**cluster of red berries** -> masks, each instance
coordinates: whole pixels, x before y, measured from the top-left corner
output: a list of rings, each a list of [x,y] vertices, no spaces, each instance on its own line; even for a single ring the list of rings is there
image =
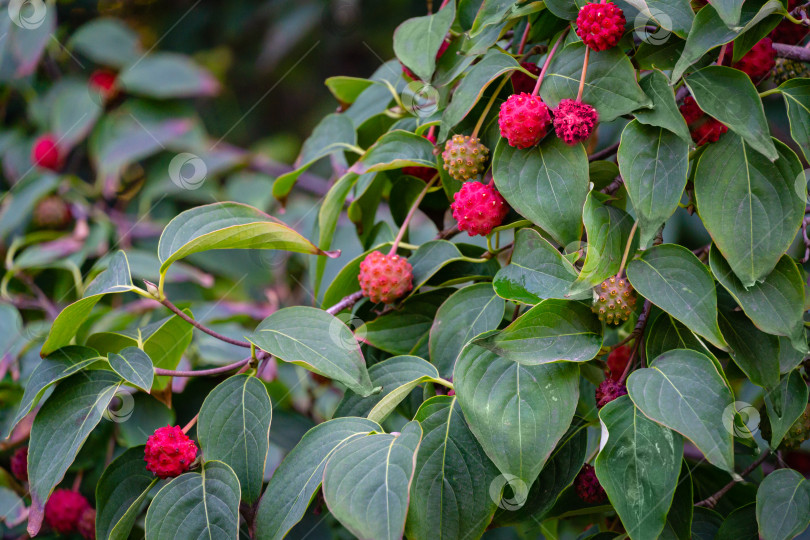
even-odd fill
[[[56,532],[62,534],[69,534],[77,532],[87,540],[95,540],[95,524],[96,512],[89,503],[86,498],[77,491],[65,489],[57,489],[50,496],[45,505],[44,512],[45,522]]]
[[[606,500],[607,496],[598,479],[592,466],[584,463],[583,467],[577,475],[574,481],[574,488],[577,495],[581,500],[589,504],[598,504]]]
[[[360,263],[360,270],[358,278],[363,295],[367,297],[374,303],[391,303],[412,289],[412,283],[413,269],[407,259],[396,254],[385,255],[378,251],[373,251]]]
[[[626,22],[623,11],[610,1],[603,3],[588,3],[580,9],[576,20],[577,28],[577,34],[588,47],[595,51],[603,51],[616,46],[623,35]]]
[[[24,446],[17,449],[12,456],[10,460],[10,469],[13,476],[21,482],[28,482],[28,476],[27,466],[28,456],[28,446]]]
[[[187,471],[196,458],[198,447],[182,430],[179,426],[167,426],[158,429],[148,438],[145,449],[145,455],[146,469],[159,478],[168,478],[175,477]]]
[[[453,216],[456,220],[461,231],[466,231],[469,236],[479,235],[484,236],[489,235],[493,228],[499,226],[508,213],[509,208],[506,202],[494,186],[476,182],[468,182],[463,184],[460,190],[454,194],[454,201],[451,205]]]
[[[569,145],[574,145],[589,138],[598,122],[598,114],[595,108],[580,101],[564,98],[553,111],[553,121],[552,112],[539,96],[522,93],[511,95],[501,106],[499,114],[499,126],[501,135],[505,138],[510,146],[520,149],[530,148],[538,144],[547,133],[552,122],[557,136]]]
[[[56,137],[52,134],[46,133],[37,138],[34,142],[31,152],[31,162],[42,168],[57,172],[63,168],[66,155],[65,150],[59,147]]]
[[[717,142],[721,136],[728,131],[727,127],[715,119],[705,114],[695,101],[693,97],[688,96],[680,107],[680,111],[686,122],[689,128],[691,136],[697,146],[701,146],[707,143]]]

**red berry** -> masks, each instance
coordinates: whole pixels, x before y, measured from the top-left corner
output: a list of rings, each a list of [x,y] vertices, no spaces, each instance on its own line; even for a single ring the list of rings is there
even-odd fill
[[[792,45],[799,45],[807,36],[810,30],[803,25],[793,23],[785,19],[771,32],[770,37],[774,42]],[[790,12],[803,3],[798,0],[789,0],[787,10]]]
[[[617,381],[623,373],[626,367],[630,357],[631,350],[627,345],[623,345],[610,352],[607,361],[610,377],[612,380]]]
[[[574,487],[577,494],[580,499],[589,504],[597,504],[603,502],[607,497],[605,492],[596,476],[594,468],[588,464],[584,464],[574,481]]]
[[[614,380],[611,378],[607,378],[597,387],[595,395],[597,408],[601,408],[608,403],[623,395],[627,395],[627,390],[624,384]]]
[[[501,106],[499,114],[499,125],[501,134],[511,146],[521,149],[529,148],[536,145],[547,133],[552,120],[548,108],[539,96],[534,96],[528,93],[512,94]]]
[[[416,177],[428,182],[436,175],[437,171],[435,168],[414,166],[409,166],[402,169],[403,174],[404,174]],[[436,137],[434,133],[429,133],[423,136],[435,145],[436,141]]]
[[[92,508],[88,507],[81,515],[77,524],[77,530],[81,536],[87,540],[95,540],[96,538],[95,530],[96,510]]]
[[[412,289],[412,267],[405,258],[395,254],[391,255],[385,255],[377,251],[373,251],[361,263],[358,279],[364,296],[368,297],[373,303],[391,303]]]
[[[554,112],[554,125],[557,136],[562,139],[566,144],[573,145],[585,140],[591,135],[598,120],[598,114],[595,108],[582,102],[569,99],[562,99]]]
[[[149,437],[146,444],[145,453],[146,468],[159,478],[176,477],[189,469],[197,454],[197,446],[182,430],[179,426],[167,426],[158,429]]]
[[[718,142],[720,136],[728,131],[727,127],[715,119],[705,114],[697,104],[693,97],[688,96],[680,107],[680,111],[689,127],[691,136],[698,147],[708,143]]]
[[[459,181],[468,181],[476,178],[486,170],[485,166],[489,152],[488,148],[480,143],[480,139],[467,136],[455,135],[445,143],[445,148],[442,154],[445,169],[451,177]]]
[[[89,85],[92,90],[99,93],[104,100],[112,99],[117,93],[116,78],[116,74],[112,71],[100,69],[93,72],[89,78]]]
[[[28,454],[28,446],[24,446],[17,449],[12,456],[10,462],[10,468],[14,477],[21,482],[27,482],[28,480],[27,462]]]
[[[596,51],[602,51],[616,46],[623,34],[626,21],[622,10],[611,2],[601,4],[593,3],[587,4],[580,9],[576,20],[577,28],[577,34],[587,46]]]
[[[509,208],[505,201],[494,186],[476,182],[466,182],[454,196],[454,201],[451,205],[453,216],[458,221],[458,226],[461,231],[467,231],[469,236],[479,235],[484,236],[488,235],[494,227],[499,226],[508,213]]]
[[[441,58],[446,51],[450,45],[450,40],[445,39],[441,45],[435,57],[436,63]],[[403,64],[402,69],[403,73],[409,78],[416,81],[421,79],[408,68]]]
[[[532,94],[537,81],[533,78],[520,71],[515,71],[511,77],[511,81],[514,89],[515,94],[525,93]],[[520,66],[538,77],[541,70],[536,64],[529,62],[522,62]]]
[[[727,49],[723,58],[723,64],[745,72],[756,85],[770,74],[775,65],[776,59],[776,52],[773,47],[771,38],[764,38],[757,43],[752,49],[736,62],[732,64],[733,50],[733,43]]]
[[[64,158],[54,136],[50,134],[44,134],[35,140],[31,152],[31,161],[40,167],[54,171],[58,171],[63,166]]]
[[[56,531],[64,534],[76,531],[79,520],[82,514],[90,506],[86,498],[76,491],[65,489],[58,489],[53,492],[45,505],[45,520],[50,527]]]

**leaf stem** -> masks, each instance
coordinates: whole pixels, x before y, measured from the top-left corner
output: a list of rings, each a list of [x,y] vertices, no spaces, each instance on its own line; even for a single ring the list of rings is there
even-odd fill
[[[631,229],[625,249],[617,275],[621,275],[625,269],[625,265],[627,260],[634,236],[638,226],[638,221],[636,221]]]
[[[203,370],[171,370],[155,367],[154,370],[155,375],[162,376],[187,377],[198,376],[206,376],[217,375],[241,368],[250,363],[253,358],[249,357],[236,362],[220,367]]]
[[[589,63],[590,47],[586,47],[586,49],[584,58],[582,71],[576,101],[580,102],[584,91],[585,80],[588,68]]]
[[[329,308],[324,311],[332,315],[336,315],[338,313],[343,310],[351,307],[363,297],[362,291],[358,291],[346,296],[338,302]]]
[[[759,97],[762,98],[775,94],[780,93],[780,92],[779,88],[774,88],[759,93]]]
[[[529,226],[533,226],[532,222],[528,220],[520,220],[515,222],[504,225],[499,226],[492,229],[491,234],[506,230],[507,230]]]
[[[711,496],[695,504],[695,506],[699,506],[713,509],[722,497],[737,483],[743,481],[743,478],[752,472],[764,462],[770,454],[770,450],[766,449],[754,462],[741,472],[739,480],[733,480]]]
[[[509,79],[510,79],[511,75],[507,74],[500,83],[495,90],[478,120],[476,125],[471,135],[473,139],[477,137],[480,130],[484,123],[485,119],[492,107],[500,92],[503,88]]]
[[[415,214],[416,210],[429,190],[439,177],[438,172],[425,186],[425,187],[414,202],[412,206],[404,220],[388,254],[390,256],[395,254],[412,218]]]
[[[549,52],[544,63],[532,94],[534,96],[538,95],[542,82],[548,69],[554,55],[559,45],[566,37],[570,27],[567,27],[562,33]]]

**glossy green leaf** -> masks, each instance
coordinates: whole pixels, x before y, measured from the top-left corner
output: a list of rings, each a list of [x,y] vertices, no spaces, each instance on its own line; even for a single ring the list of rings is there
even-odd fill
[[[373,85],[374,81],[362,78],[346,76],[334,76],[326,79],[324,83],[336,99],[340,102],[346,104],[352,104],[364,90]]]
[[[272,405],[264,384],[255,377],[244,374],[238,374],[221,383],[206,397],[200,410],[197,428],[197,435],[202,452],[206,459],[221,461],[229,465],[239,479],[242,494],[241,499],[250,504],[258,500],[261,494],[265,465],[269,448],[269,434],[272,415]]]
[[[740,20],[741,10],[744,0],[709,0],[709,2],[726,25],[730,28],[737,26]]]
[[[148,393],[151,390],[154,377],[154,369],[152,361],[148,354],[137,347],[128,347],[117,353],[108,353],[108,361],[113,370],[128,382]]]
[[[168,224],[161,235],[158,248],[158,254],[161,261],[161,273],[164,274],[172,263],[194,253],[217,249],[274,249],[313,254],[327,254],[317,248],[302,236],[276,219],[252,207],[238,203],[226,202],[200,206],[181,213]]]
[[[464,256],[456,244],[445,240],[432,240],[422,244],[408,259],[413,269],[413,288],[409,295],[415,294],[433,276],[440,270],[451,263],[460,261],[475,262],[479,260]]]
[[[806,529],[810,523],[810,483],[801,474],[794,470],[785,468],[777,470],[765,477],[757,490],[756,505],[756,512],[760,536],[765,540],[788,540],[794,537]]]
[[[496,506],[490,495],[490,485],[498,474],[498,470],[488,458],[468,427],[456,397],[436,396],[426,401],[421,405],[414,418],[423,428],[423,437],[417,456],[406,525],[406,536],[415,540],[477,538],[481,536],[489,523]]]
[[[547,137],[538,147],[522,150],[511,147],[503,139],[499,142],[493,157],[493,176],[498,190],[512,208],[550,234],[558,242],[564,246],[579,240],[582,232],[582,212],[588,192],[588,164],[587,155],[582,145],[568,146],[558,137]]]
[[[645,125],[664,128],[679,136],[686,144],[692,144],[691,135],[684,119],[680,112],[676,101],[674,92],[666,76],[660,70],[653,70],[650,74],[639,81],[640,86],[653,103],[653,109],[640,109],[634,112],[635,120]]]
[[[780,372],[779,357],[779,341],[777,337],[760,331],[754,325],[744,314],[734,311],[720,311],[718,320],[721,331],[730,348],[730,354],[734,361],[746,375],[751,382],[769,390],[775,388],[779,383]]]
[[[808,402],[808,394],[810,390],[798,370],[794,370],[783,376],[778,386],[771,391],[765,393],[764,399],[771,433],[769,442],[771,447],[776,450],[788,431],[805,410]]]
[[[102,474],[96,486],[96,537],[114,540],[126,540],[138,516],[146,505],[148,493],[159,480],[146,467],[144,456],[145,447],[141,445],[128,449],[109,464]]]
[[[353,391],[363,396],[369,395],[373,389],[360,348],[351,331],[341,320],[319,309],[299,306],[280,309],[261,322],[249,338],[256,346],[281,360],[299,365],[321,375],[341,382]]]
[[[717,533],[716,540],[759,540],[757,533],[756,508],[756,503],[750,503],[742,507],[736,509],[726,517]]]
[[[570,425],[579,395],[579,368],[575,363],[563,362],[535,365],[524,365],[503,358],[473,342],[463,349],[457,361],[453,378],[455,390],[469,426],[489,457],[503,474],[517,477],[528,487],[534,482],[558,442]]]
[[[670,509],[667,515],[667,521],[661,536],[662,540],[692,540],[691,529],[692,521],[694,510],[693,501],[694,503],[693,483],[691,473],[691,467],[688,462],[684,461],[681,467],[681,472]]]
[[[796,78],[787,81],[779,86],[779,90],[782,94],[784,98],[790,125],[790,131],[793,138],[799,146],[806,160],[810,154],[810,79],[804,78]],[[806,187],[802,184],[802,188]]]
[[[691,350],[678,349],[666,352],[654,359],[649,368],[644,368],[634,371],[627,380],[628,393],[636,406],[649,418],[687,437],[699,448],[709,462],[733,474],[734,455],[733,444],[734,396],[715,364],[708,356]]]
[[[535,365],[561,361],[576,362],[585,362],[591,360],[598,354],[602,344],[602,324],[592,312],[590,307],[581,302],[555,299],[549,299],[541,302],[529,310],[503,330],[474,341],[475,344],[491,351],[503,358],[525,365]]]
[[[629,196],[639,222],[640,246],[646,248],[650,246],[660,228],[673,214],[678,207],[686,184],[689,165],[689,145],[676,134],[661,127],[654,127],[641,124],[637,121],[631,121],[622,131],[621,142],[617,155],[619,167]]]
[[[362,175],[363,174],[401,168],[407,166],[415,166],[436,167],[436,159],[433,153],[434,145],[424,137],[407,131],[399,130],[393,130],[380,137],[350,168],[350,172]]]
[[[73,33],[68,44],[71,49],[79,52],[84,56],[101,65],[123,67],[138,60],[143,54],[137,33],[129,27],[121,20],[109,17],[103,17],[90,20]]]
[[[209,96],[217,94],[220,89],[220,84],[212,74],[192,61],[188,56],[179,54],[162,52],[143,56],[119,74],[117,81],[128,93],[161,99],[200,96]]]
[[[359,178],[357,174],[349,172],[339,178],[330,188],[321,205],[318,215],[318,226],[319,236],[318,245],[320,249],[326,250],[330,248],[335,236],[338,220],[343,210],[348,194]],[[317,258],[314,283],[314,297],[319,296],[321,282],[326,266],[327,260],[323,258]]]
[[[95,100],[85,81],[69,80],[58,85],[53,90],[56,94],[51,105],[51,123],[54,135],[59,141],[63,148],[71,148],[86,138],[98,118],[102,114],[103,110],[99,103]]]
[[[227,464],[217,461],[206,461],[198,472],[188,472],[172,480],[160,489],[152,501],[147,512],[144,529],[147,540],[166,540],[180,538],[215,538],[225,540],[237,540],[239,536],[239,507],[240,487],[238,478],[234,472]]]
[[[261,500],[256,520],[257,540],[281,540],[295,524],[300,521],[312,499],[320,488],[325,464],[338,448],[358,438],[363,438],[371,432],[382,433],[382,428],[374,422],[363,418],[336,418],[316,426],[307,432],[281,463],[274,473]]]
[[[717,347],[725,349],[726,345],[717,324],[717,299],[714,281],[709,271],[694,254],[684,247],[672,244],[665,244],[648,249],[639,257],[630,261],[627,266],[627,276],[634,289],[645,298],[671,315]]]
[[[409,493],[414,472],[417,451],[422,439],[422,430],[418,422],[408,422],[399,434],[376,434],[352,440],[336,450],[327,463],[323,475],[323,495],[330,512],[353,534],[360,539],[393,540],[402,537],[408,511]]]
[[[393,41],[394,52],[401,63],[411,69],[421,80],[430,81],[436,66],[436,56],[455,17],[455,1],[445,6],[435,14],[412,18],[400,24],[394,32]]]
[[[606,439],[595,460],[595,472],[611,503],[616,510],[630,539],[658,538],[664,528],[667,516],[679,478],[683,448],[682,438],[669,429],[649,420],[636,408],[628,397],[622,396],[604,406],[599,413]]]

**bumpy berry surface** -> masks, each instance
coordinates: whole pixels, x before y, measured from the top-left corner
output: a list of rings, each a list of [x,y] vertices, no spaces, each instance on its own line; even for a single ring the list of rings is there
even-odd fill
[[[625,369],[630,358],[631,350],[629,346],[623,345],[610,352],[608,356],[607,362],[610,378],[615,381],[619,380]]]
[[[51,495],[45,505],[45,521],[51,528],[60,533],[68,533],[75,532],[80,518],[82,514],[89,506],[88,501],[79,493],[75,491],[66,489],[57,489]]]
[[[771,33],[769,37],[775,42],[790,45],[799,45],[807,36],[810,32],[810,28],[800,24],[796,24],[784,19]],[[805,2],[798,0],[789,0],[787,8],[789,12]]]
[[[70,223],[71,217],[71,213],[70,208],[60,196],[52,195],[41,200],[36,206],[33,213],[33,222],[38,228],[59,229],[66,227]]]
[[[10,462],[10,468],[13,476],[21,482],[28,482],[28,476],[27,465],[28,449],[27,445],[17,449],[12,456]]]
[[[587,46],[596,51],[602,51],[616,46],[623,34],[626,21],[622,10],[610,1],[604,4],[594,3],[587,4],[581,8],[576,19],[577,29],[577,34]]]
[[[63,165],[63,159],[62,152],[57,145],[56,138],[50,134],[46,134],[37,138],[34,142],[31,153],[31,161],[40,167],[54,171],[58,171]]]
[[[605,501],[607,497],[605,492],[596,476],[594,468],[588,464],[584,464],[583,467],[577,475],[574,481],[574,486],[577,496],[586,503],[593,504],[597,504]]]
[[[436,63],[442,57],[450,45],[450,40],[445,39],[441,45],[435,57]],[[402,66],[402,70],[405,75],[412,80],[417,81],[421,79],[408,68],[403,64]]]
[[[526,93],[532,93],[536,84],[537,80],[520,71],[515,71],[511,77],[511,80],[515,94]],[[540,67],[533,63],[529,62],[523,62],[519,65],[538,77],[541,71]]]
[[[158,429],[149,437],[146,444],[145,453],[146,468],[159,478],[166,478],[175,477],[188,470],[195,458],[198,450],[196,445],[182,430],[179,426],[167,426]]]
[[[623,384],[610,378],[606,378],[597,388],[595,394],[597,408],[601,408],[608,403],[623,395],[627,395],[627,390],[624,384]]]
[[[554,125],[557,136],[570,145],[586,140],[592,133],[595,126],[598,121],[598,114],[595,108],[585,103],[569,99],[565,99],[560,101],[557,108],[554,111]]]
[[[806,64],[802,62],[790,59],[782,58],[778,58],[773,71],[773,78],[774,84],[779,85],[789,80],[796,78],[806,78],[810,77],[810,67]]]
[[[615,276],[604,281],[594,289],[594,303],[592,309],[594,313],[598,314],[599,319],[609,324],[620,324],[624,321],[627,321],[632,313],[636,303],[636,296],[634,291],[628,280]]]
[[[92,90],[99,93],[105,100],[114,97],[117,92],[116,81],[116,73],[106,70],[95,70],[90,76],[89,81],[89,85]]]
[[[499,113],[499,121],[500,133],[507,141],[509,145],[521,149],[529,148],[536,145],[547,134],[551,121],[551,116],[548,108],[539,96],[533,96],[528,93],[512,94],[501,106]]]
[[[508,213],[509,208],[505,201],[495,187],[478,182],[466,182],[454,196],[454,201],[451,205],[451,209],[461,231],[466,231],[469,236],[481,235],[485,236],[489,234],[493,228],[499,226]]]
[[[403,174],[414,176],[428,182],[435,176],[437,172],[435,168],[427,167],[410,166],[402,169]],[[436,141],[436,135],[429,133],[423,136],[435,145]]]
[[[723,58],[723,63],[748,74],[754,83],[757,84],[767,77],[770,73],[774,66],[776,61],[776,52],[773,47],[771,38],[764,38],[751,48],[752,49],[736,62],[732,63],[733,53],[733,44],[727,49]]]
[[[722,134],[728,131],[727,127],[715,119],[705,114],[696,103],[693,97],[688,96],[680,107],[680,111],[684,118],[690,130],[691,137],[698,147],[708,143],[717,142]]]
[[[368,297],[373,303],[391,303],[412,289],[412,267],[405,258],[395,254],[391,255],[385,255],[378,251],[373,251],[361,263],[358,279],[364,296]]]
[[[96,538],[95,529],[96,513],[95,509],[88,507],[81,515],[77,524],[77,530],[82,537],[87,540],[95,540]]]
[[[452,178],[461,181],[467,181],[475,179],[484,172],[489,150],[481,143],[479,139],[468,136],[455,135],[446,142],[442,155],[445,169]]]
[[[787,450],[798,449],[804,441],[810,439],[810,404],[808,404],[805,410],[799,418],[794,423],[790,428],[784,437],[780,447]]]

